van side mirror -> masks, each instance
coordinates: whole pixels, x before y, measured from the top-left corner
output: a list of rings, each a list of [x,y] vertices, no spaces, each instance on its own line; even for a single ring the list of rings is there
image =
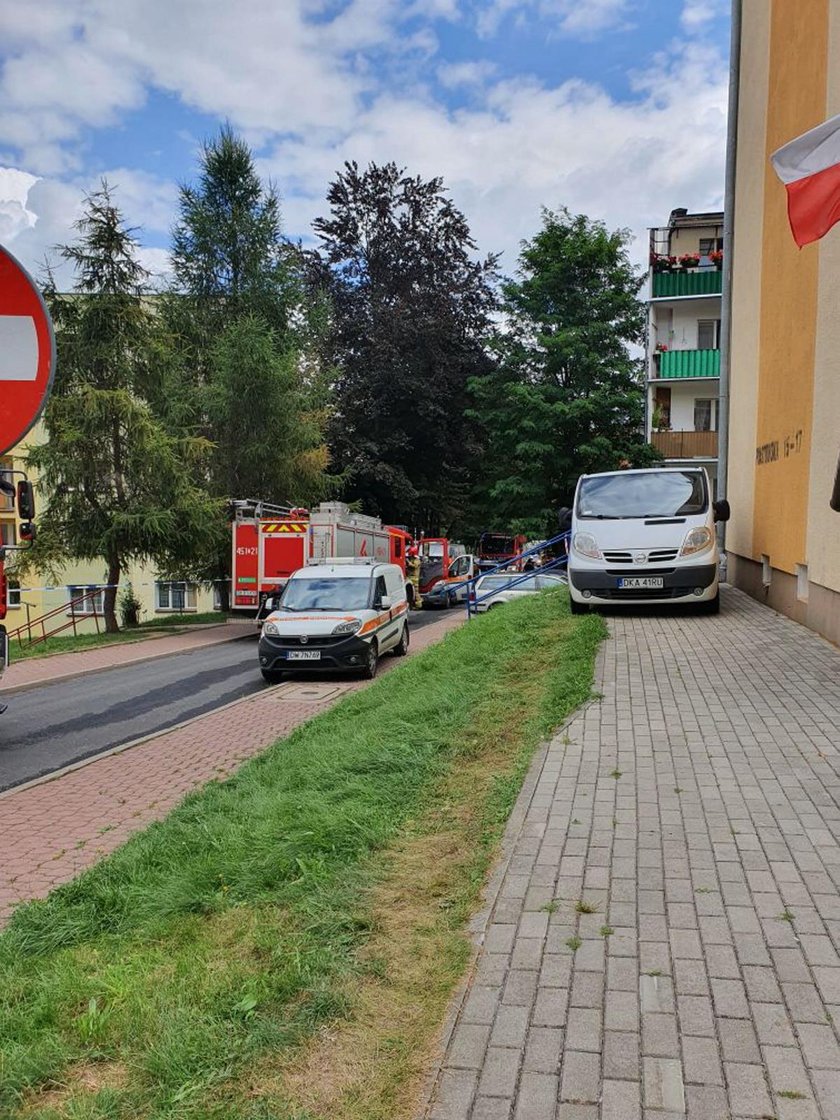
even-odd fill
[[[389,610],[392,605],[392,601],[391,597],[387,595],[382,595],[379,601],[379,610]]]
[[[21,519],[25,521],[32,521],[35,517],[35,509],[34,488],[32,483],[27,480],[20,480],[17,485],[17,500],[18,512]]]
[[[713,503],[713,513],[715,522],[726,522],[730,519],[731,513],[730,506],[726,498]]]
[[[558,512],[559,529],[561,533],[569,531],[571,529],[572,519],[572,510],[567,507],[562,507]]]

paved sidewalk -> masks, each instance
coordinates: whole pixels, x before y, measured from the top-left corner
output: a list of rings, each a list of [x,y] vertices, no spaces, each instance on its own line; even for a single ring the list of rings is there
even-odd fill
[[[0,795],[0,924],[22,900],[43,897],[123,843],[132,833],[167,814],[190,791],[212,779],[220,779],[350,691],[364,687],[367,682],[299,678],[271,688],[133,746],[89,762],[58,777]],[[416,654],[465,621],[461,611],[444,614],[440,620],[412,632],[411,653]],[[380,673],[387,672],[399,662],[386,656],[380,664]],[[255,648],[253,671],[258,672]]]
[[[719,618],[613,616],[599,661],[597,686],[604,696],[581,712],[534,763],[508,830],[503,861],[490,887],[489,914],[471,983],[457,1013],[427,1115],[435,1120],[696,1120],[839,1120],[840,1097],[840,652],[809,632],[729,589]]]
[[[113,643],[88,649],[16,661],[14,643],[11,648],[11,664],[0,680],[0,693],[12,692],[121,666],[255,635],[255,625],[253,620],[229,622],[217,625],[194,626],[181,633],[142,638],[124,643]]]

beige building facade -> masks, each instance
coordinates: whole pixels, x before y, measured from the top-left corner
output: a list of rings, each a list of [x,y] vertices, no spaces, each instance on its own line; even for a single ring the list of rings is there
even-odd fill
[[[726,536],[730,580],[753,596],[840,643],[840,516],[829,505],[840,447],[840,227],[836,227],[820,242],[797,249],[788,226],[785,189],[771,168],[770,154],[783,144],[840,111],[840,0],[743,0],[735,180],[728,492],[733,514]]]

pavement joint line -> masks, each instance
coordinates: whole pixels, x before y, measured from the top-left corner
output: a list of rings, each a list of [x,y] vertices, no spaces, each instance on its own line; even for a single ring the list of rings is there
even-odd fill
[[[300,681],[291,681],[267,687],[259,692],[239,698],[182,721],[164,729],[142,736],[77,761],[50,773],[13,786],[0,792],[0,801],[14,794],[46,784],[103,759],[117,755],[155,739],[162,738],[199,721],[245,703],[266,699],[281,699],[277,694],[282,689],[300,687]],[[310,703],[315,716],[324,703],[323,698],[311,701],[295,701],[299,703]],[[246,636],[223,639],[224,642],[250,639]],[[345,692],[336,697],[329,697],[337,702],[344,698]],[[431,630],[440,622],[433,622],[426,624]],[[130,665],[140,664],[140,661],[132,661]],[[185,649],[184,653],[194,652]],[[89,670],[93,672],[102,670]]]
[[[59,674],[47,680],[39,680],[15,684],[0,684],[0,695],[20,693],[57,683],[63,683],[86,676],[115,669],[137,666],[168,656],[177,656],[183,653],[192,653],[196,647],[191,647],[183,650],[171,651],[167,653],[151,653],[147,656],[135,658],[122,664],[95,666]],[[214,643],[206,643],[209,645],[252,640],[250,635],[235,634],[228,637],[223,637]],[[90,647],[86,650],[72,651],[62,651],[51,656],[62,656],[66,653],[82,656],[91,650],[96,650],[101,647]],[[113,644],[120,646],[127,645],[141,645],[147,641],[152,642],[156,639],[137,639],[139,640]],[[189,633],[196,633],[198,628],[193,628]],[[160,637],[170,637],[174,635],[165,634]],[[11,664],[17,664],[12,660]]]

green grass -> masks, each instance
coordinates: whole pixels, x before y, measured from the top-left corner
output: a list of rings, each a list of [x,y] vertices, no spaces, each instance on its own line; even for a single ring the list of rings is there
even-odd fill
[[[387,973],[384,1000],[399,992],[398,940],[383,933],[415,882],[404,870],[405,849],[419,844],[418,878],[437,873],[437,859],[427,857],[437,830],[460,828],[452,853],[439,856],[443,887],[417,886],[416,917],[400,935],[419,949],[438,923],[442,953],[420,978],[421,990],[437,972],[446,982],[435,998],[436,1023],[469,953],[461,929],[475,902],[534,746],[590,695],[594,656],[605,629],[599,617],[570,618],[565,594],[551,592],[482,616],[282,740],[225,783],[212,783],[74,882],[17,911],[0,942],[0,1115],[12,1117],[164,1120],[262,1120],[322,1115],[287,1104],[289,1087],[281,1084],[268,1104],[265,1086],[324,1022],[349,1023],[360,1010],[362,985]],[[416,1048],[398,1021],[376,1047],[378,1110],[353,1104],[330,1115],[385,1116],[406,1112],[403,1082],[417,1070],[407,1058]]]
[[[137,641],[156,636],[161,630],[199,624],[216,624],[225,622],[228,616],[221,612],[203,612],[192,614],[178,614],[159,616],[142,623],[137,628],[123,629],[118,634],[92,633],[75,635],[63,633],[32,646],[21,645],[14,639],[10,644],[11,662],[24,659],[38,658],[58,653],[74,652],[106,645]]]

